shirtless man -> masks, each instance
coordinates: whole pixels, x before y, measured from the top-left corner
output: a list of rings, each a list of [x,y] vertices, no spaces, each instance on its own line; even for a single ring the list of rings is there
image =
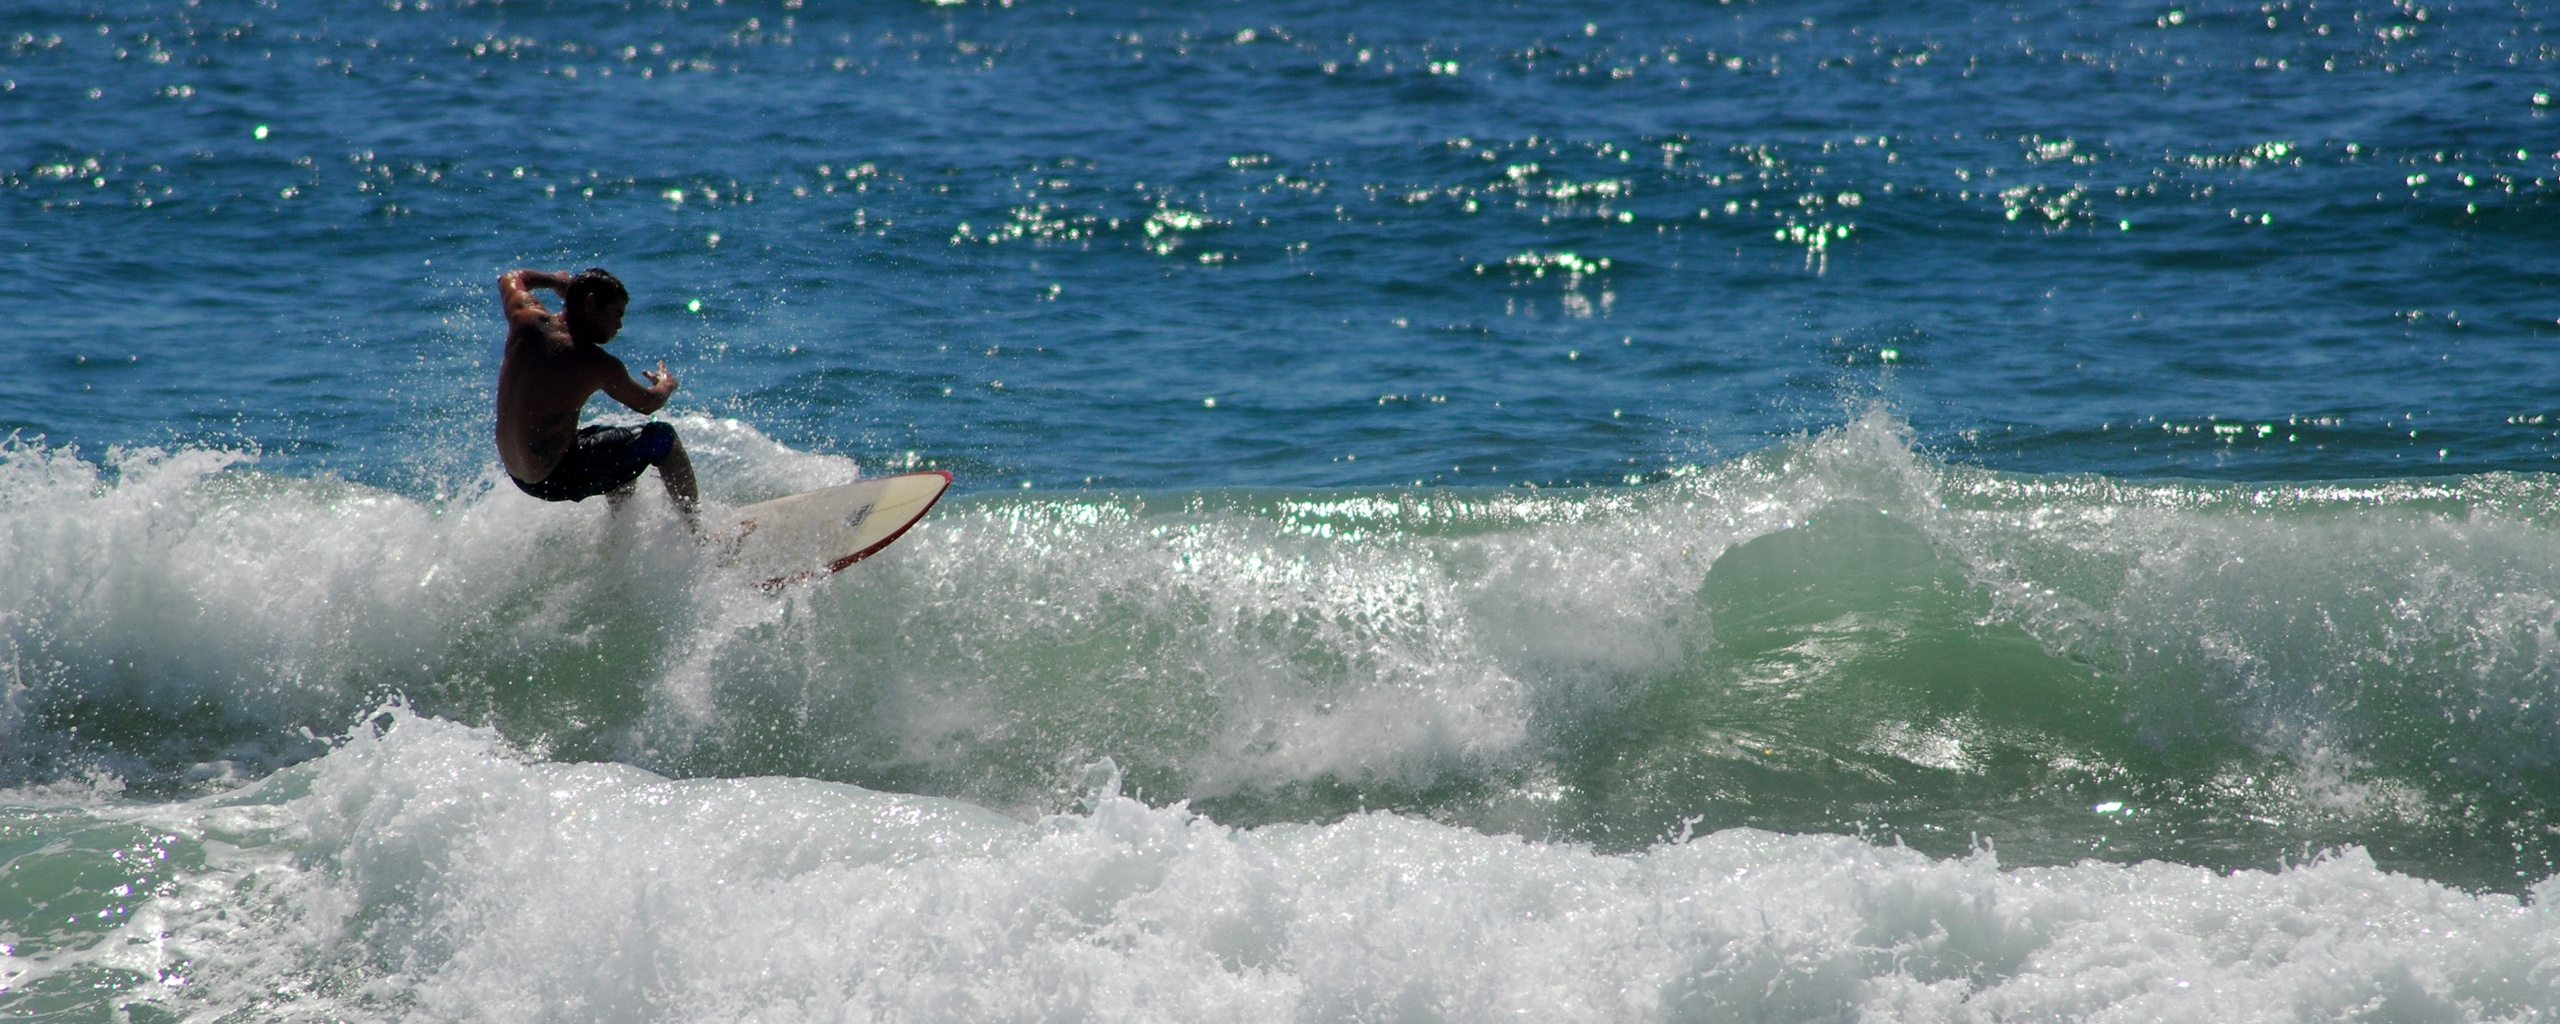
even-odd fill
[[[577,501],[602,493],[619,502],[649,466],[656,465],[667,494],[693,527],[699,504],[695,480],[687,454],[672,427],[656,420],[637,427],[577,426],[580,411],[597,390],[643,415],[660,409],[678,385],[661,360],[644,385],[630,376],[623,362],[602,348],[617,335],[629,300],[624,286],[606,270],[593,268],[574,275],[523,268],[500,276],[499,289],[509,332],[497,387],[495,436],[505,470],[522,491],[548,501]],[[544,287],[562,294],[564,311],[554,316],[532,292]]]

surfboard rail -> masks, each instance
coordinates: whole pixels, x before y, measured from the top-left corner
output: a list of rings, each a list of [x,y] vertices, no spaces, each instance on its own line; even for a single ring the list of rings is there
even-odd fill
[[[772,591],[799,581],[835,573],[874,555],[899,539],[938,503],[954,478],[949,471],[931,470],[864,479],[790,495],[735,509],[738,524],[726,562],[740,564],[752,573],[769,573],[757,589]]]

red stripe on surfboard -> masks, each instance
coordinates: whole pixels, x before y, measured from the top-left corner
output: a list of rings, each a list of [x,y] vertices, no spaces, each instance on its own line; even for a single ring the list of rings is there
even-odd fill
[[[830,563],[822,571],[816,570],[791,574],[771,579],[760,585],[759,590],[773,590],[794,582],[840,571],[880,551],[901,537],[924,517],[946,492],[954,478],[950,471],[930,470],[908,475],[940,475],[945,483],[907,522],[883,539],[859,551]]]

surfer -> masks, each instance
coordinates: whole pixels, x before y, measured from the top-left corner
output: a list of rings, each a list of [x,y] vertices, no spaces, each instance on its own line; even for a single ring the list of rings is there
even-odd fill
[[[578,426],[579,413],[597,390],[639,413],[648,414],[662,408],[678,385],[662,360],[642,384],[604,346],[618,334],[629,299],[622,282],[600,267],[574,274],[526,269],[509,271],[498,279],[509,332],[497,386],[495,438],[505,469],[520,490],[547,501],[579,501],[602,493],[618,504],[649,466],[656,466],[668,496],[694,528],[699,502],[695,479],[685,450],[672,427],[656,420],[636,427]],[[532,291],[547,287],[563,296],[563,312],[554,316]]]

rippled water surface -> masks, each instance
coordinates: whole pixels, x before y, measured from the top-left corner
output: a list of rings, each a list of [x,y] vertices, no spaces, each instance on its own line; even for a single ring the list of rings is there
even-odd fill
[[[2548,906],[2560,845],[2560,193],[2560,10],[2541,3],[1584,4],[969,2],[19,2],[0,15],[0,1017],[72,1020],[1700,1020],[2528,1020],[2560,1007],[2560,928]],[[692,544],[662,503],[545,505],[504,486],[488,441],[503,270],[602,265],[635,295],[616,353],[682,378],[669,409],[718,510],[870,473],[948,468],[955,495],[889,552],[832,579],[768,596]]]
[[[797,447],[865,456],[910,450],[1035,487],[1603,482],[1748,450],[1885,400],[1951,456],[2008,468],[2250,478],[2321,478],[2542,467],[2552,456],[2553,216],[2552,38],[2534,5],[1670,5],[1483,9],[1468,5],[446,5],[21,5],[9,26],[0,191],[12,208],[8,425],[62,443],[221,442],[412,490],[473,473],[497,330],[489,280],[514,264],[614,266],[639,292],[626,350],[677,367],[691,407],[751,419]]]

